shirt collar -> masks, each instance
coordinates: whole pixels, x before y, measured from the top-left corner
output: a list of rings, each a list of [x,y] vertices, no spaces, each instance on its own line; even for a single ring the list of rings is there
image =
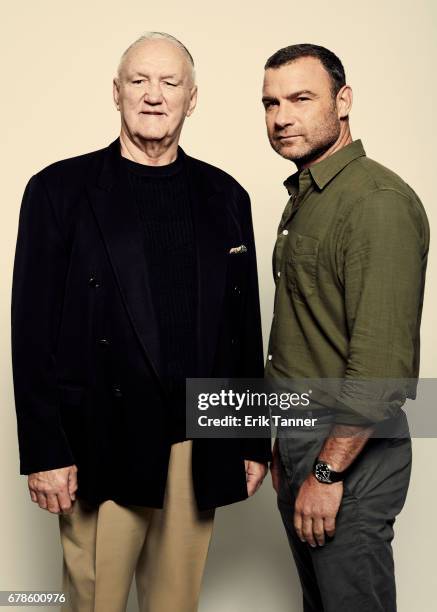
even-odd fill
[[[308,181],[310,176],[321,191],[324,187],[353,160],[366,155],[361,139],[358,139],[342,148],[323,160],[306,169],[294,173],[283,182],[290,195],[299,192],[305,191],[308,186]]]

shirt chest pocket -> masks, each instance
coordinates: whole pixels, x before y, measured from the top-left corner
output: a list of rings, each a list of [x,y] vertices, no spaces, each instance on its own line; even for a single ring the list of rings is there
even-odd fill
[[[285,252],[285,272],[287,287],[293,296],[297,301],[304,302],[316,292],[317,270],[317,265],[319,249],[319,240],[290,230],[288,238],[288,243]]]

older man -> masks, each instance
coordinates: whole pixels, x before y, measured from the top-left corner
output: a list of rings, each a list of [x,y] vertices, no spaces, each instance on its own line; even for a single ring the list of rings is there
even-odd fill
[[[21,209],[13,279],[12,318],[14,382],[22,474],[27,474],[31,498],[42,508],[58,514],[64,557],[64,586],[74,611],[122,612],[135,573],[140,609],[145,612],[195,612],[216,507],[245,499],[256,491],[264,476],[270,453],[269,440],[187,440],[185,432],[185,378],[192,376],[258,376],[262,374],[262,346],[256,264],[249,197],[239,184],[223,171],[186,155],[178,144],[184,121],[195,110],[197,91],[192,57],[183,44],[168,34],[148,33],[132,44],[123,55],[114,84],[114,102],[121,115],[121,135],[105,149],[52,164],[33,175],[26,188]]]
[[[270,143],[277,153],[296,164],[298,170],[284,182],[290,196],[279,226],[274,255],[275,306],[266,371],[268,378],[320,379],[310,415],[317,418],[315,429],[303,437],[298,430],[281,431],[275,446],[272,474],[281,514],[301,580],[305,612],[395,612],[396,600],[392,550],[393,522],[405,503],[411,468],[411,444],[405,413],[400,409],[407,397],[414,398],[419,366],[419,335],[429,240],[429,228],[425,211],[417,195],[398,175],[367,157],[361,141],[352,139],[349,121],[353,93],[346,82],[342,63],[334,53],[319,45],[303,44],[280,49],[266,62],[263,91],[266,122]]]

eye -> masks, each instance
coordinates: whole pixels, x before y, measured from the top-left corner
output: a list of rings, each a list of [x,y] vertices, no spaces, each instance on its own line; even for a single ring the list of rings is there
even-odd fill
[[[137,79],[133,81],[131,81],[135,84],[139,84],[144,82],[144,79]]]
[[[299,96],[297,99],[297,101],[302,102],[300,101],[305,101],[310,100],[310,98],[302,96]]]
[[[265,110],[269,110],[269,109],[278,104],[274,101],[266,101],[265,103],[264,101],[264,106]]]
[[[169,81],[164,81],[164,84],[172,87],[176,87],[177,84]]]

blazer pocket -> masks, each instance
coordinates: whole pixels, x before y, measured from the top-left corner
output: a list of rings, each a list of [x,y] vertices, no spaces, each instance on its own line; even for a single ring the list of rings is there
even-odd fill
[[[233,253],[227,252],[227,257],[228,261],[236,262],[243,261],[247,260],[248,256],[248,251],[246,250],[247,251],[236,252],[238,253]]]
[[[288,288],[297,301],[303,302],[314,294],[316,289],[318,255],[319,249],[319,241],[311,237],[300,234],[294,231],[290,231],[289,242],[289,247],[286,260],[286,280]]]
[[[228,253],[227,256],[227,266],[228,276],[231,280],[231,283],[234,282],[240,283],[244,281],[247,273],[247,265],[249,260],[247,251],[245,252],[236,253],[232,254]]]

